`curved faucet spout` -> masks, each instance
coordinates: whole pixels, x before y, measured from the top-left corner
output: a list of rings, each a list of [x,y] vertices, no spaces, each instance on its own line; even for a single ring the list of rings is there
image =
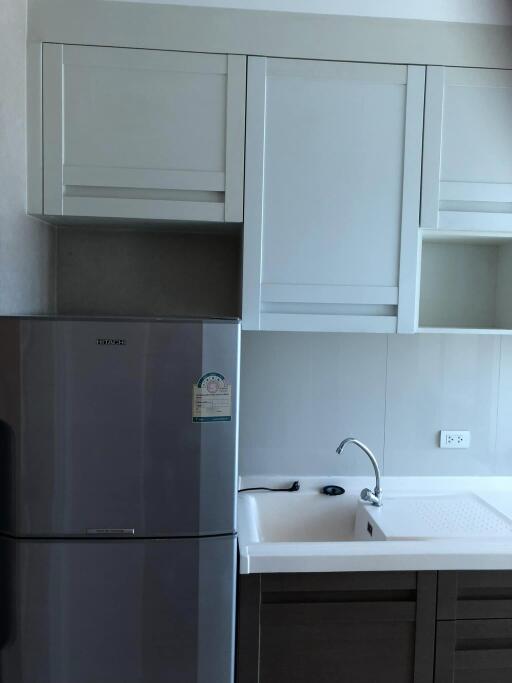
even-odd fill
[[[352,437],[350,437],[345,439],[341,442],[336,450],[338,454],[342,453],[345,447],[349,444],[353,444],[359,447],[368,457],[372,463],[375,475],[376,484],[373,492],[368,489],[364,489],[361,493],[361,498],[375,506],[382,506],[382,493],[380,477],[380,470],[376,459],[373,453],[364,443],[357,439]]]

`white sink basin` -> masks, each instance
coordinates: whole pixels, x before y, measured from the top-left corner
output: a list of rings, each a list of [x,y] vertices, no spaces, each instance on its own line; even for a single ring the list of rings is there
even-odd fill
[[[243,536],[251,543],[316,542],[353,541],[356,515],[358,504],[358,496],[347,494],[339,496],[329,496],[318,493],[291,493],[259,492],[257,493],[244,493],[239,495],[239,524],[245,526]]]
[[[387,497],[380,508],[363,503],[355,493],[338,496],[326,496],[317,492],[299,493],[288,493],[262,492],[258,493],[245,493],[240,495],[241,523],[245,526],[243,536],[251,543],[310,543],[333,542],[451,539],[492,538],[504,538],[512,540],[512,522],[475,494],[407,496]]]

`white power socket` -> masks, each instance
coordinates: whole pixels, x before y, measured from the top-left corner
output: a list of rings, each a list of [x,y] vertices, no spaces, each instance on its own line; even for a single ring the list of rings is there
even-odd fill
[[[440,449],[466,449],[470,447],[471,441],[471,431],[452,431],[444,430],[440,432]]]

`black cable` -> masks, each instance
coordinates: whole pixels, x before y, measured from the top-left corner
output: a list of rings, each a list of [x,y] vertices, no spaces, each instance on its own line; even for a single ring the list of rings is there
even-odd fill
[[[300,487],[300,481],[296,481],[288,488],[280,488],[258,487],[253,487],[241,489],[238,492],[257,491],[283,492],[294,492],[299,491]]]

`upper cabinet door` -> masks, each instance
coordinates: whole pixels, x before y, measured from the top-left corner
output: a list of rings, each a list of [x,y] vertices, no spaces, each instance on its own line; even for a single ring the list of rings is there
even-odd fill
[[[248,79],[243,308],[244,329],[286,330],[396,332],[399,303],[399,281],[417,277],[413,269],[399,273],[400,250],[417,250],[425,67],[261,58],[249,58]]]
[[[43,54],[43,145],[44,149],[43,210],[45,215],[242,222],[243,218],[243,177],[246,57],[236,56],[45,44]]]
[[[512,231],[512,71],[487,69],[437,67],[428,67],[426,89],[421,227],[429,229],[490,232]]]

